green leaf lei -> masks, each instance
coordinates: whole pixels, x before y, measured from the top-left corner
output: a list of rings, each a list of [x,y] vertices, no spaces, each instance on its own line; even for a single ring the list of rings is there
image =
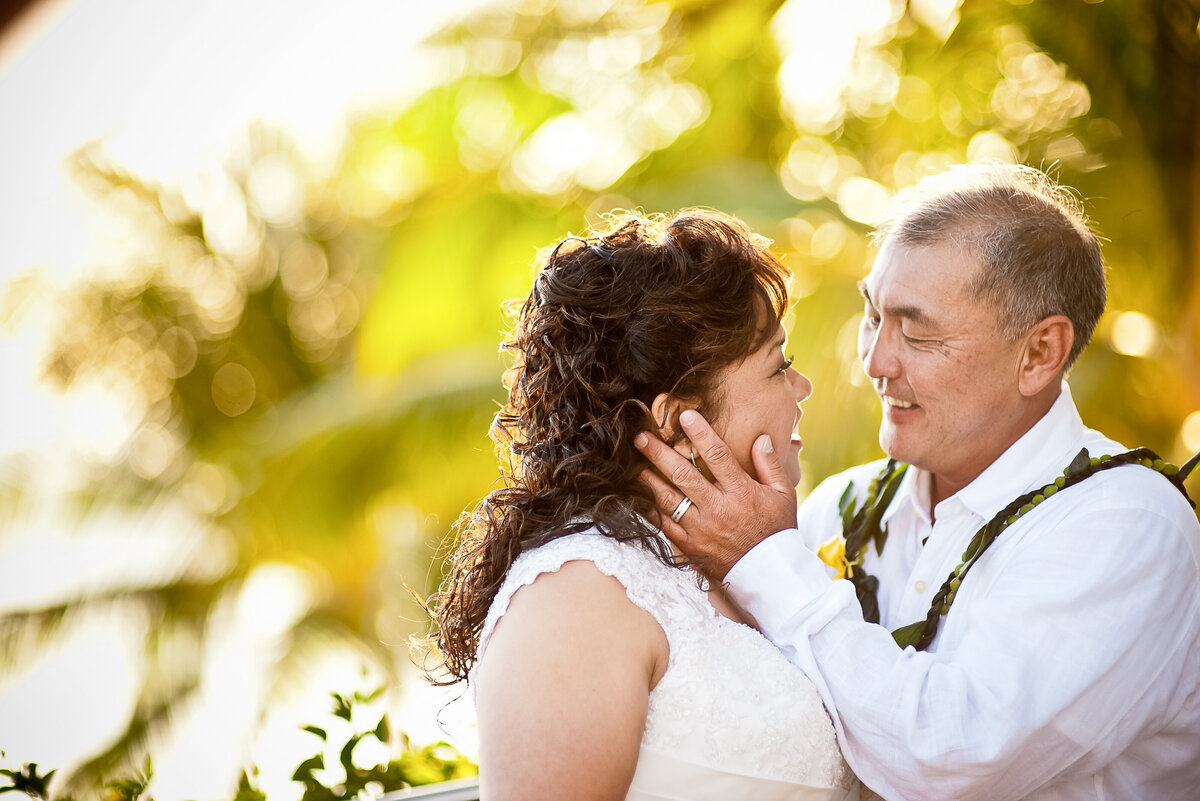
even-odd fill
[[[926,618],[892,631],[893,637],[902,648],[911,645],[918,650],[925,650],[936,636],[941,618],[948,613],[962,581],[973,566],[1003,531],[1047,499],[1101,471],[1127,464],[1140,464],[1162,474],[1181,492],[1193,508],[1197,506],[1188,495],[1183,482],[1200,461],[1200,452],[1188,460],[1182,468],[1165,462],[1149,448],[1139,448],[1113,456],[1091,457],[1085,447],[1054,482],[1019,496],[997,513],[991,520],[978,530],[962,556],[962,562],[953,570],[934,596]],[[879,623],[878,579],[859,567],[861,549],[869,541],[875,541],[877,553],[882,553],[887,537],[887,526],[880,527],[882,516],[890,504],[908,466],[889,459],[880,474],[870,482],[862,506],[856,509],[854,483],[850,482],[839,501],[847,562],[852,565],[847,578],[853,583],[866,621]]]
[[[861,508],[855,509],[855,490],[853,482],[849,484],[839,500],[845,549],[845,561],[850,566],[847,571],[847,577],[853,584],[866,621],[878,624],[880,617],[877,597],[878,579],[860,568],[862,548],[871,540],[875,543],[877,553],[881,553],[887,538],[887,526],[880,526],[883,513],[889,506],[909,465],[889,459],[880,475],[870,481],[866,497]]]

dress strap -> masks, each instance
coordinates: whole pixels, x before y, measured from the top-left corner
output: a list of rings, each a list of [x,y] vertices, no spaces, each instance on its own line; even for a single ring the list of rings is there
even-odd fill
[[[594,527],[584,531],[559,537],[522,554],[514,563],[493,600],[480,635],[477,657],[481,657],[498,621],[506,612],[513,596],[519,589],[534,582],[541,574],[557,572],[569,561],[589,561],[602,573],[619,581],[631,602],[651,614],[671,640],[673,611],[682,598],[696,593],[680,593],[677,589],[681,583],[695,584],[695,572],[668,566],[640,542],[616,540],[603,534]]]

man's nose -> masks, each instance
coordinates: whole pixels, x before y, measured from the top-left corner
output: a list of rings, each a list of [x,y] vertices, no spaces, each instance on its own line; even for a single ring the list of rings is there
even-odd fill
[[[859,353],[866,375],[874,380],[882,378],[893,379],[899,377],[900,365],[893,337],[889,336],[882,328],[872,329],[865,321],[860,334]]]

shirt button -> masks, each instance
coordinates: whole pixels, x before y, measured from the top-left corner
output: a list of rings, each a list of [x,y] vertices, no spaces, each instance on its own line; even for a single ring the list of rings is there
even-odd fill
[[[926,582],[922,580],[917,580],[914,585],[914,590],[919,594],[925,591],[927,586]]]

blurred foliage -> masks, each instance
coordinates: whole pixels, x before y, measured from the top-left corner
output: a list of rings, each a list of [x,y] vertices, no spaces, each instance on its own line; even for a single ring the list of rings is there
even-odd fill
[[[355,752],[360,743],[373,739],[382,744],[389,744],[391,729],[385,713],[373,728],[350,735],[338,750],[338,760],[343,776],[331,781],[327,772],[323,750],[302,762],[291,777],[305,786],[302,801],[338,801],[360,797],[365,791],[371,796],[390,791],[477,775],[477,767],[446,742],[438,742],[419,749],[412,748],[404,736],[401,756],[383,763],[363,767],[355,762]],[[351,698],[334,693],[335,716],[348,722],[352,721],[355,703],[368,702],[373,697],[356,694]],[[329,734],[318,726],[305,726],[305,730],[319,738],[323,745],[331,746]]]
[[[297,766],[292,778],[303,785],[302,801],[350,801],[357,798],[377,797],[383,793],[477,775],[477,767],[448,743],[440,742],[414,749],[404,734],[399,735],[396,749],[392,749],[393,733],[387,715],[383,714],[371,728],[350,734],[339,746],[324,728],[308,724],[302,728],[319,739],[321,748]],[[20,771],[0,770],[0,774],[9,784],[0,787],[0,793],[20,792],[33,799],[71,801],[71,796],[50,792],[48,788],[54,769],[42,775],[36,763],[26,763]],[[101,788],[98,796],[104,801],[136,801],[141,797],[152,798],[148,791],[153,774],[151,759],[147,757],[141,769],[114,779],[96,782]],[[355,711],[384,692],[381,688],[368,696],[357,692],[349,696],[333,693],[333,715],[349,724],[355,721]],[[242,771],[233,801],[266,801],[267,797],[250,777],[255,770]],[[358,745],[372,740],[389,752],[398,751],[398,755],[377,763],[367,758],[365,768]],[[326,771],[325,752],[328,747],[337,747],[338,769]]]
[[[9,784],[0,787],[0,794],[8,792],[19,792],[31,799],[47,799],[54,798],[70,801],[70,796],[52,795],[49,791],[50,781],[55,769],[40,775],[37,763],[26,763],[20,771],[0,770],[0,777],[8,778]],[[144,794],[152,774],[151,762],[147,759],[142,769],[122,778],[115,779],[105,783],[99,795],[106,801],[135,801]]]
[[[8,784],[0,788],[0,794],[11,792],[20,792],[32,798],[48,798],[47,785],[56,770],[51,770],[44,774],[40,774],[37,763],[27,763],[18,771],[6,769],[0,770],[0,776],[7,780]]]
[[[948,164],[985,156],[1045,166],[1079,190],[1107,244],[1111,308],[1071,378],[1085,421],[1132,445],[1147,445],[1177,463],[1186,457],[1182,422],[1200,408],[1200,36],[1200,0],[1015,1],[781,0],[508,0],[483,6],[430,40],[443,80],[402,110],[354,120],[337,164],[308,165],[282,132],[257,125],[223,171],[174,186],[157,186],[110,162],[99,145],[80,150],[72,164],[82,183],[130,220],[129,260],[71,293],[46,369],[64,388],[97,378],[129,398],[139,422],[115,461],[96,464],[80,509],[177,503],[202,522],[218,566],[169,576],[137,596],[156,610],[145,662],[162,666],[164,642],[205,642],[215,607],[267,561],[296,565],[316,589],[278,664],[292,667],[313,635],[363,643],[386,668],[421,617],[404,588],[423,596],[438,582],[450,522],[490,487],[497,473],[486,433],[500,397],[500,301],[525,294],[536,249],[618,207],[658,211],[705,204],[737,215],[773,240],[795,273],[791,350],[816,387],[805,416],[804,489],[834,471],[877,456],[878,407],[853,353],[861,302],[853,284],[869,267],[868,225],[895,190]],[[135,759],[198,680],[196,662],[152,673],[127,735],[78,773],[85,778]],[[82,597],[8,617],[0,628],[3,642],[55,623],[95,599]]]

